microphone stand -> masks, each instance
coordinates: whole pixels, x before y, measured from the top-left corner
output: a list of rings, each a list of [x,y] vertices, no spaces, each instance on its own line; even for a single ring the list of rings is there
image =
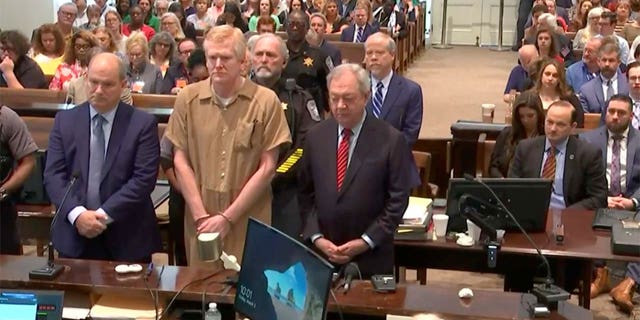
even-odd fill
[[[540,249],[531,238],[530,236],[491,188],[480,179],[476,179],[472,176],[468,174],[464,174],[464,178],[468,180],[477,182],[487,189],[514,222],[518,228],[537,252],[538,256],[542,259],[546,269],[546,277],[544,283],[540,284],[535,284],[532,293],[537,297],[538,301],[545,304],[549,310],[557,310],[557,302],[562,301],[569,300],[570,296],[568,292],[554,284],[551,274],[551,267],[546,257],[542,253]]]
[[[485,247],[487,251],[487,264],[489,268],[495,268],[497,265],[497,255],[501,245],[497,238],[497,231],[493,226],[486,222],[484,218],[478,213],[478,208],[473,204],[478,204],[483,201],[472,195],[464,194],[460,198],[458,206],[460,213],[479,227],[482,231],[488,235],[488,238],[485,243]]]
[[[60,211],[69,194],[72,187],[75,183],[79,175],[78,173],[74,173],[71,179],[60,204],[55,213],[50,226],[50,240],[48,244],[48,255],[47,264],[40,268],[29,271],[29,279],[36,280],[53,280],[64,270],[64,266],[54,264],[54,249],[53,244],[51,239],[51,235],[53,227],[57,219],[60,214]]]

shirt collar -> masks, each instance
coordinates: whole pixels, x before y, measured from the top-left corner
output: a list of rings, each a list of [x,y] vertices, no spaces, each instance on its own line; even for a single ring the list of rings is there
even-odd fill
[[[246,78],[243,84],[237,94],[239,98],[240,97],[247,98],[245,99],[251,100],[257,91],[258,85]],[[212,89],[211,78],[209,78],[209,81],[202,81],[198,84],[200,85],[198,97],[202,100],[205,99],[209,99],[213,97],[213,93]]]
[[[384,88],[389,88],[390,81],[393,75],[393,70],[391,70],[388,75],[383,78],[379,80],[372,76],[371,75],[372,83],[372,87],[375,88],[377,87],[378,82],[382,82],[382,83],[384,86]]]
[[[361,130],[365,119],[367,114],[365,109],[364,111],[363,109],[363,113],[362,117],[358,123],[352,128],[351,129],[351,136],[354,137],[359,135],[360,130]],[[338,124],[338,134],[341,135],[344,129],[344,127],[342,125]]]
[[[608,83],[606,82],[610,80],[613,82],[611,83],[617,82],[617,71],[616,74],[610,79],[605,78],[602,74],[601,72],[599,75],[604,84]]]
[[[566,150],[566,148],[568,141],[569,137],[567,137],[559,144],[555,146],[555,149],[558,151],[555,153],[560,154],[564,154]],[[548,152],[552,145],[548,138],[545,138],[545,150],[544,148],[545,153]]]
[[[624,140],[628,138],[629,128],[630,127],[629,125],[621,135],[624,138],[621,140]],[[612,139],[612,138],[614,135],[611,131],[607,129],[608,137],[608,139]]]
[[[105,119],[107,122],[113,124],[113,123],[117,109],[118,109],[118,103],[115,108],[111,109],[111,110],[101,114]],[[90,104],[89,107],[90,115],[90,119],[91,119],[95,118],[93,117],[98,114],[97,110]]]

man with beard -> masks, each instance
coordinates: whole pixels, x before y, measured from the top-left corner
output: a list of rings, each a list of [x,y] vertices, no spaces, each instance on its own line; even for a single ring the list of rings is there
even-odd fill
[[[578,93],[583,110],[590,113],[602,113],[602,122],[603,124],[606,112],[606,104],[610,97],[616,94],[628,94],[629,90],[627,81],[624,76],[619,70],[620,62],[620,50],[614,39],[606,38],[603,43],[599,51],[599,57],[600,75],[586,83],[579,89]]]
[[[301,221],[298,208],[296,192],[297,188],[296,176],[297,168],[295,164],[289,168],[285,163],[296,160],[300,155],[296,154],[296,150],[301,149],[304,143],[306,133],[309,129],[322,120],[322,116],[310,94],[295,84],[295,79],[287,79],[281,76],[288,59],[288,52],[285,42],[279,37],[273,34],[263,34],[257,38],[251,53],[252,58],[253,80],[257,83],[273,90],[282,102],[282,107],[290,129],[293,143],[290,147],[282,147],[278,163],[282,166],[282,170],[278,170],[272,183],[273,193],[272,225],[293,237],[297,237],[300,233]]]
[[[636,61],[628,65],[627,74],[629,89],[629,95],[632,100],[632,104],[631,125],[634,129],[640,130],[640,62]]]
[[[600,148],[603,156],[608,186],[608,207],[614,209],[636,211],[640,202],[640,131],[630,126],[633,113],[633,102],[627,95],[614,95],[608,103],[605,119],[605,125],[591,131],[581,134],[580,138],[585,140]],[[626,279],[610,292],[615,303],[628,312],[634,308],[631,299],[633,292],[633,288],[640,278],[640,264],[631,264],[627,267],[628,271]],[[601,261],[597,261],[596,277],[591,286],[591,299],[609,290],[608,279],[608,270]],[[630,65],[630,71],[634,68],[633,77],[637,82],[640,63],[635,62]]]
[[[326,55],[318,48],[311,47],[305,38],[310,27],[309,18],[307,14],[299,10],[289,13],[289,22],[286,28],[288,38],[287,43],[287,47],[289,51],[289,58],[286,66],[281,76],[286,79],[291,78],[296,80],[296,83],[311,94],[320,110],[329,110],[327,98],[327,88],[326,77],[333,67],[332,59]]]
[[[566,76],[566,82],[575,91],[579,90],[582,85],[596,77],[599,73],[598,52],[603,42],[603,38],[599,37],[594,37],[589,40],[585,46],[583,53],[582,60],[573,64],[567,69]]]

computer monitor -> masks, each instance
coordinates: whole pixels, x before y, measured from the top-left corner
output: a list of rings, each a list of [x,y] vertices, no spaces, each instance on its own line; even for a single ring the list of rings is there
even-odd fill
[[[46,290],[26,290],[0,289],[0,320],[41,320],[62,319],[63,298],[64,292],[60,291]]]
[[[241,269],[239,276],[236,295],[234,303],[235,311],[252,320],[298,319],[321,320],[325,318],[327,310],[327,300],[331,284],[334,269],[332,265],[309,248],[280,231],[254,219],[249,220]]]
[[[546,227],[546,221],[552,188],[552,180],[536,178],[509,178],[505,179],[493,178],[487,178],[481,180],[491,188],[523,227],[526,231],[539,232],[544,231]],[[446,212],[449,216],[448,231],[463,232],[466,228],[466,220],[459,212],[458,203],[461,196],[467,194],[474,196],[499,208],[496,216],[485,216],[485,221],[497,229],[516,230],[517,226],[501,207],[486,187],[476,181],[472,181],[461,178],[451,178],[449,184]]]

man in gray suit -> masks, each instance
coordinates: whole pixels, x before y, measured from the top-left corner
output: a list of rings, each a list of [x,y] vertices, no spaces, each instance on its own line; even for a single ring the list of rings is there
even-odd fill
[[[630,125],[633,109],[633,104],[631,98],[625,95],[613,95],[609,101],[605,118],[605,126],[581,134],[580,138],[591,143],[601,149],[609,188],[608,208],[637,211],[640,199],[640,132]],[[634,279],[632,270],[640,270],[640,264],[631,264],[626,279],[617,287],[612,290],[611,295],[615,303],[626,310],[634,309],[631,300],[633,292],[627,282],[635,283],[640,276],[636,274]],[[608,270],[601,261],[597,261],[596,278],[591,285],[591,297],[593,298],[609,290],[608,279]]]
[[[600,150],[592,145],[571,135],[572,130],[577,126],[576,119],[576,112],[572,105],[568,102],[560,100],[551,104],[547,112],[545,123],[545,135],[521,141],[516,149],[513,163],[508,177],[521,178],[548,178],[553,180],[553,191],[551,197],[550,207],[559,209],[568,208],[578,208],[591,210],[607,206],[607,187],[604,167]]]

